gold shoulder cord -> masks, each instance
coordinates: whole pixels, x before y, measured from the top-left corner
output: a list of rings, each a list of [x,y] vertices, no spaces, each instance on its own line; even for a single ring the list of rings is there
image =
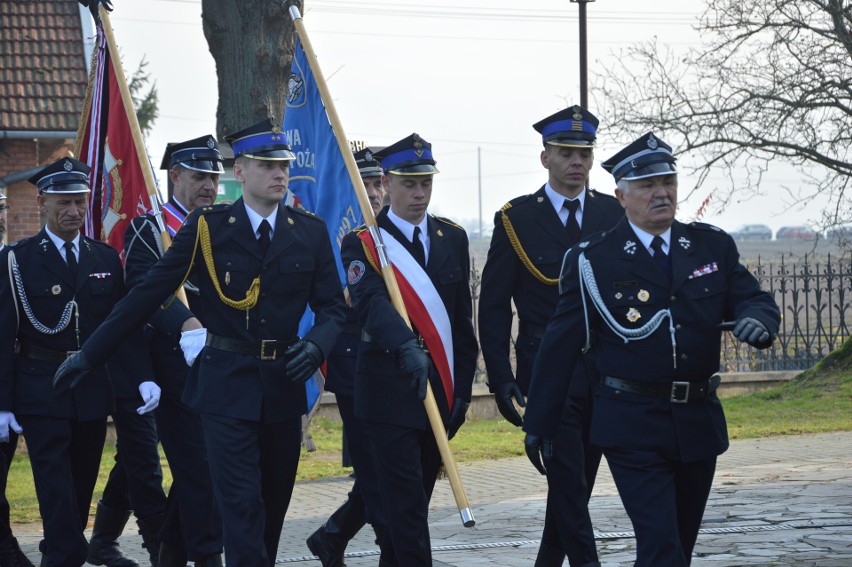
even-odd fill
[[[538,280],[547,285],[555,285],[559,282],[559,278],[548,278],[537,269],[532,262],[522,247],[520,242],[508,216],[505,211],[512,205],[507,205],[502,210],[502,224],[513,247],[522,263],[531,274]]]
[[[377,265],[376,261],[373,257],[368,245],[365,241],[361,240],[362,247],[365,253],[366,258],[368,262],[377,272],[381,271]]]
[[[208,226],[204,217],[199,215],[197,239],[200,239],[201,247],[207,269],[213,284],[221,301],[226,305],[235,309],[244,309],[247,311],[256,305],[259,296],[260,282],[260,277],[255,277],[243,300],[237,301],[226,297],[222,291],[219,283],[214,264]]]

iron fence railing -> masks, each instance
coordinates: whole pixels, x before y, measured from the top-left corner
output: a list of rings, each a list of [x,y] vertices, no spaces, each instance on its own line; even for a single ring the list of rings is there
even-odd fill
[[[747,267],[761,282],[762,288],[770,292],[781,310],[782,322],[778,337],[770,349],[760,351],[738,342],[728,332],[723,336],[722,357],[722,369],[733,372],[771,370],[792,370],[807,369],[841,345],[850,335],[852,320],[852,256],[839,257],[828,255],[824,261],[815,261],[808,256],[796,263],[785,262],[783,256],[779,262],[763,263],[760,259]]]

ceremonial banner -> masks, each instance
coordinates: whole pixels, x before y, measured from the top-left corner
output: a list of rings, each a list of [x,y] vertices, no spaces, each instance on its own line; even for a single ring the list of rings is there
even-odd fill
[[[288,86],[289,90],[286,102],[282,128],[296,158],[290,165],[289,190],[295,198],[295,204],[319,216],[326,222],[333,249],[341,284],[345,281],[345,274],[340,258],[340,247],[343,237],[362,222],[356,195],[341,155],[331,126],[301,43],[297,38]],[[325,380],[318,371],[312,380],[306,381],[306,389],[309,413],[317,407]],[[313,313],[307,312],[300,323],[299,334],[304,337],[313,324]]]
[[[103,28],[99,24],[96,48],[92,58],[92,68],[76,145],[77,158],[91,166],[90,179],[91,195],[85,230],[86,236],[103,241],[122,253],[124,232],[132,219],[154,209],[143,168],[148,168],[149,178],[154,177],[144,148],[137,147],[137,141],[142,137],[133,133],[134,124],[138,128],[135,115],[128,116],[127,109],[133,109],[132,101],[125,101],[121,84],[124,80],[123,72],[117,73],[115,66],[120,64],[110,51]],[[139,156],[145,156],[144,162]]]

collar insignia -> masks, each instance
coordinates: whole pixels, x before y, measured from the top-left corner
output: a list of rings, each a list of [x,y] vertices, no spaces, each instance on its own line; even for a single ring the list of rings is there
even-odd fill
[[[625,244],[623,249],[627,254],[634,255],[636,251],[636,246],[637,246],[636,242],[632,241],[633,240],[628,240]]]
[[[688,238],[684,237],[679,237],[678,242],[680,245],[684,250],[688,250],[691,246],[691,242]]]

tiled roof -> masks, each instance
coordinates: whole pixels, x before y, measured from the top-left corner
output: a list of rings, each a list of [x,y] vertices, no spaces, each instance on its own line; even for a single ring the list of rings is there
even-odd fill
[[[75,0],[0,1],[0,98],[0,130],[23,131],[77,131],[88,78],[84,55],[79,5]]]

